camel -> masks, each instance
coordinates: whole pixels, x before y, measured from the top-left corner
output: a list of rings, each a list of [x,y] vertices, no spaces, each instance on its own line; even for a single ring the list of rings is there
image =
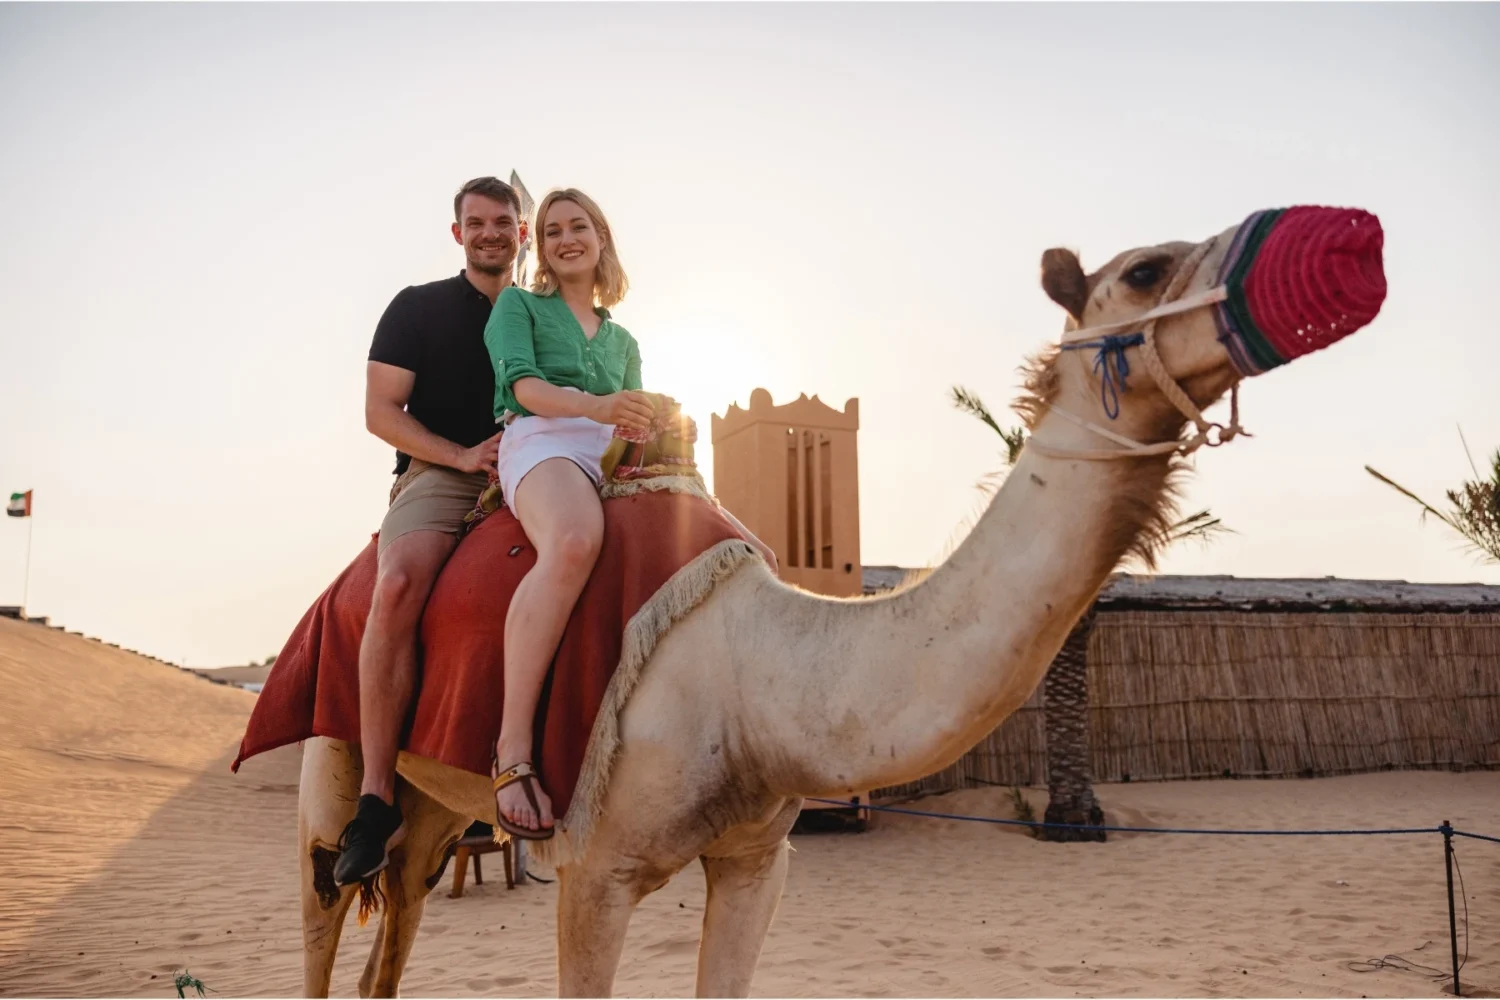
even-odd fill
[[[1240,226],[1200,243],[1174,242],[1127,251],[1089,275],[1070,250],[1050,250],[1042,257],[1042,287],[1067,313],[1064,338],[1027,362],[1018,408],[1032,439],[986,511],[956,552],[917,584],[870,598],[828,599],[780,583],[758,558],[746,558],[658,639],[618,714],[615,750],[600,781],[600,807],[570,854],[558,856],[557,983],[562,996],[609,996],[635,905],[697,858],[708,882],[695,990],[699,996],[746,996],[788,872],[788,834],[804,800],[908,782],[950,765],[1027,700],[1078,620],[1121,559],[1133,555],[1149,567],[1166,538],[1187,453],[1240,434],[1237,400],[1228,426],[1207,422],[1201,410],[1237,388],[1243,376],[1220,337],[1210,305],[1222,299],[1219,271]],[[402,754],[400,798],[410,831],[384,874],[382,926],[360,984],[361,996],[394,996],[430,889],[437,883],[450,846],[472,819],[491,820],[494,808],[488,779]],[[331,870],[339,832],[353,813],[359,782],[358,747],[320,738],[305,744],[299,817],[307,994],[326,996],[342,920],[356,892],[332,885]],[[1134,370],[1125,380],[1117,367],[1126,347],[1095,365],[1096,334],[1144,329],[1144,342],[1128,345]],[[1108,418],[1112,379],[1117,413]]]

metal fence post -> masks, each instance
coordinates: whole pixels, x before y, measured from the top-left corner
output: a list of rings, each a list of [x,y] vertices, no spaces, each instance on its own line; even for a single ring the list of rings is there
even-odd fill
[[[1453,878],[1453,849],[1452,844],[1453,828],[1446,818],[1439,827],[1444,839],[1444,846],[1450,938],[1451,956],[1453,975],[1453,992],[1455,996],[1462,996],[1459,977],[1459,962],[1456,927],[1456,914]]]

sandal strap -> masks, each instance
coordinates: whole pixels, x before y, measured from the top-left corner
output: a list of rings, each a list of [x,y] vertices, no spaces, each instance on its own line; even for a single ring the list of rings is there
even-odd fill
[[[533,773],[522,776],[519,780],[523,791],[533,811],[540,815],[541,809],[535,790],[538,780]]]
[[[531,762],[523,761],[502,772],[495,772],[499,762],[492,763],[492,785],[494,795],[507,786],[519,782],[527,800],[533,810],[540,814],[541,808],[535,791],[539,778]]]
[[[497,792],[513,783],[537,776],[536,772],[531,762],[523,761],[502,772],[494,774],[492,778],[493,791]],[[527,791],[530,798],[530,790],[528,786]]]

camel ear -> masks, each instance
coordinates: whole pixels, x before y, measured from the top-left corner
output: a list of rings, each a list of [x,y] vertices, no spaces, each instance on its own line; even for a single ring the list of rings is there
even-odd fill
[[[1077,256],[1070,250],[1056,248],[1045,251],[1041,258],[1042,286],[1047,295],[1055,302],[1063,307],[1075,320],[1080,321],[1088,298],[1087,280]]]

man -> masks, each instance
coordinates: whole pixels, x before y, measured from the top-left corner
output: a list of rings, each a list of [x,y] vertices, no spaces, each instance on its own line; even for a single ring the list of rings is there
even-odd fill
[[[465,183],[454,198],[453,238],[464,247],[467,267],[455,277],[403,289],[389,305],[377,326],[367,364],[366,422],[368,430],[397,449],[396,481],[378,541],[378,570],[359,662],[363,778],[356,816],[344,830],[334,874],[337,884],[353,884],[385,868],[389,851],[406,833],[403,818],[394,801],[396,760],[401,731],[414,697],[417,628],[436,577],[456,546],[458,531],[495,467],[499,437],[493,416],[494,372],[482,336],[495,299],[512,281],[513,264],[527,233],[516,190],[494,177],[481,177]]]

